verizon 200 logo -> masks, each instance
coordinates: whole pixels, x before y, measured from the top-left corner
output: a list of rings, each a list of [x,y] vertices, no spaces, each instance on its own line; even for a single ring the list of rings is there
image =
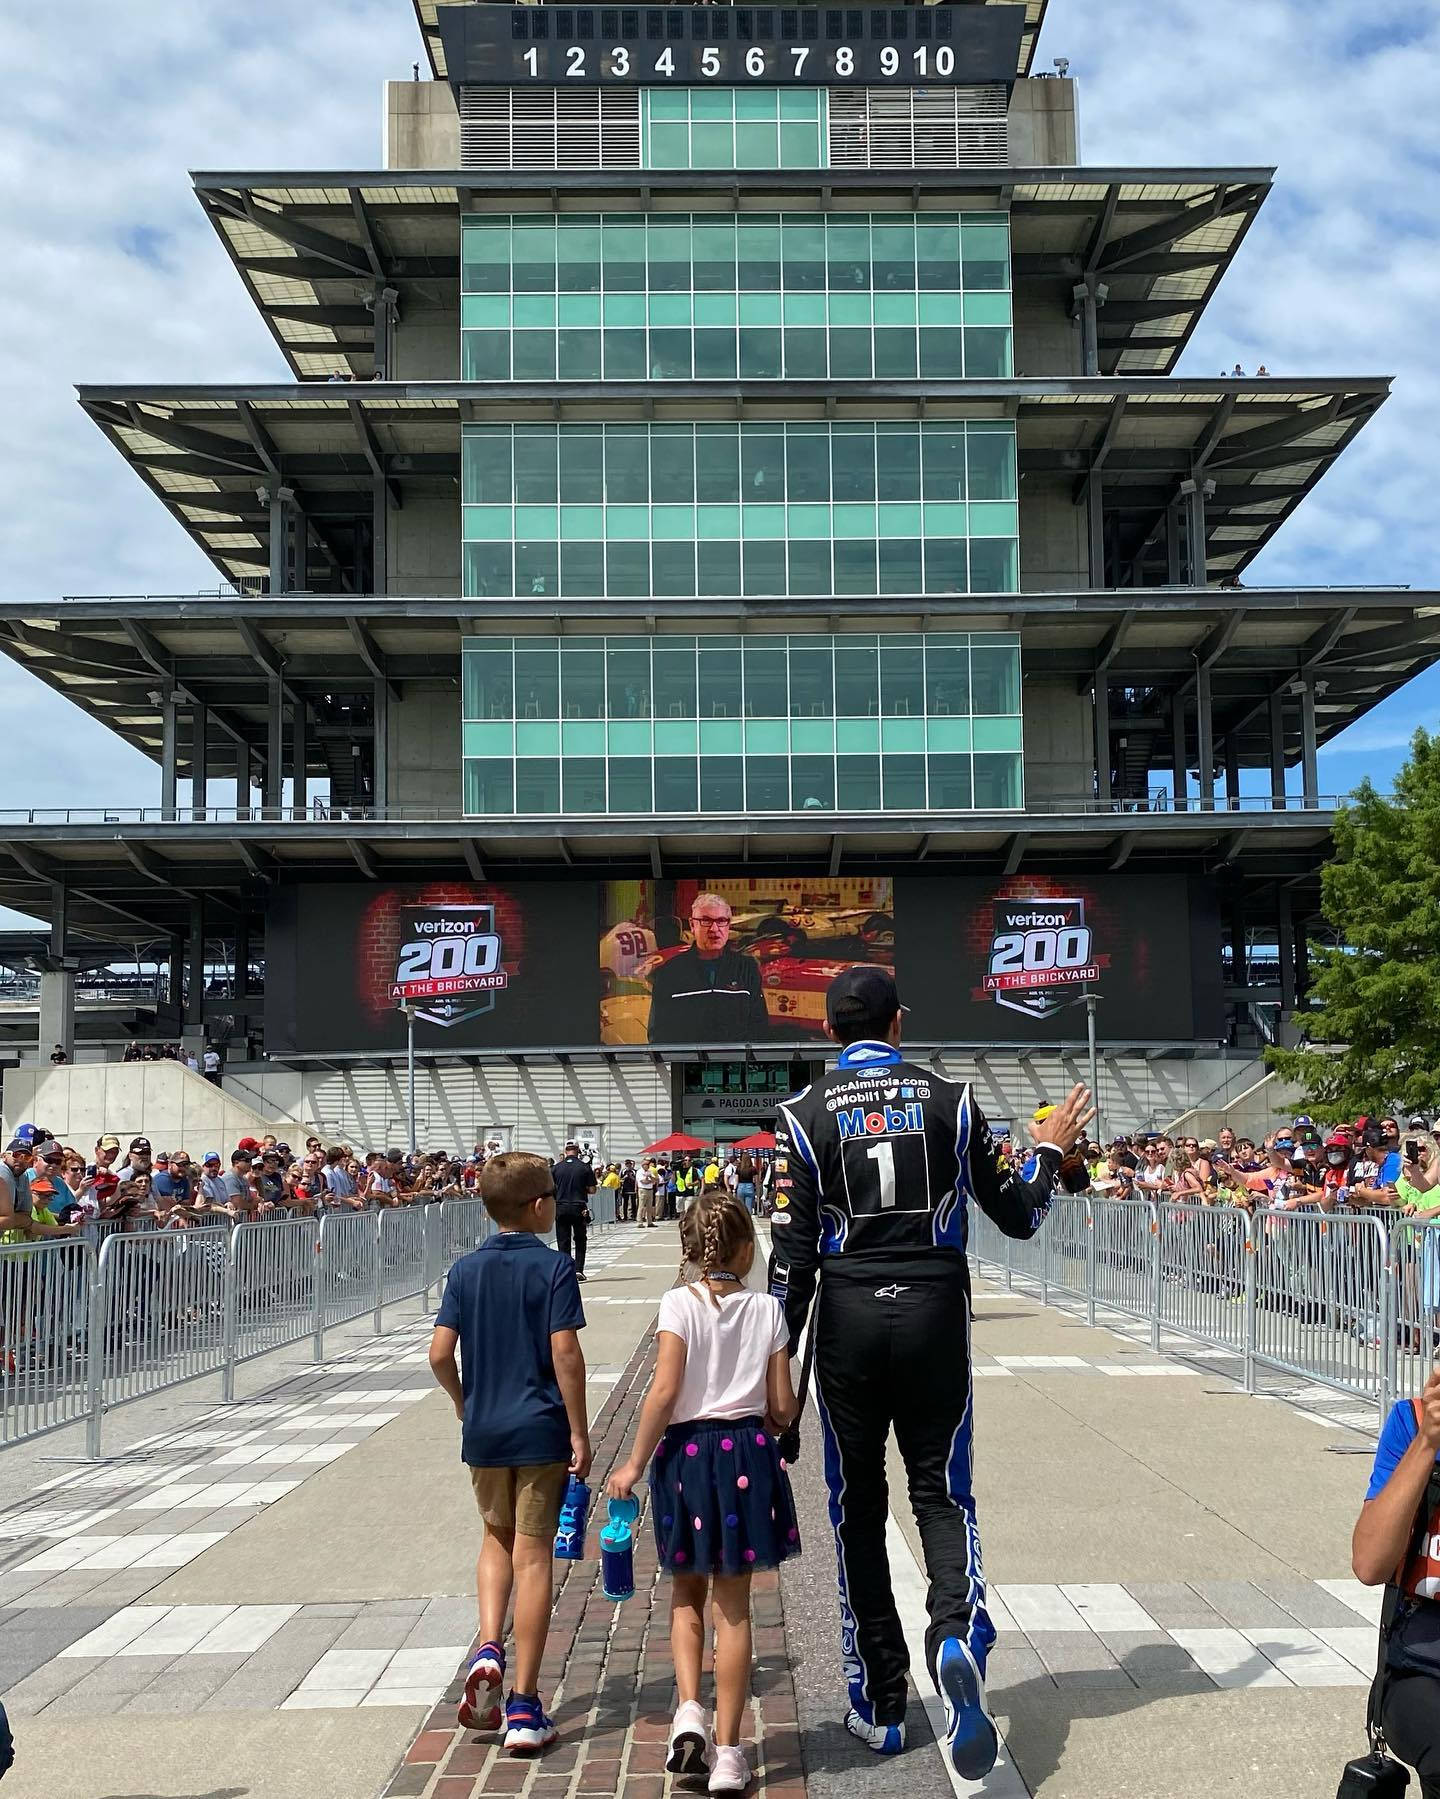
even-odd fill
[[[1085,902],[1080,898],[1036,901],[996,900],[992,936],[983,991],[994,996],[996,1004],[1037,1017],[1049,1016],[1077,996],[1065,990],[1083,987],[1098,980],[1101,969],[1094,953],[1093,933],[1085,921]]]
[[[452,1026],[494,1008],[496,992],[508,985],[501,939],[495,927],[494,906],[487,904],[405,906],[401,912],[401,937],[389,997],[400,1005],[413,1007],[417,1016],[442,1026]]]

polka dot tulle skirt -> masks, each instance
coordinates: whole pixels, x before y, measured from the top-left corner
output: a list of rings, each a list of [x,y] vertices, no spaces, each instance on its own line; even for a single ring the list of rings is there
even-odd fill
[[[760,1417],[729,1421],[692,1421],[671,1426],[657,1449],[650,1471],[651,1511],[660,1563],[669,1573],[737,1574],[773,1568],[800,1550],[799,1532],[789,1480],[774,1440]]]

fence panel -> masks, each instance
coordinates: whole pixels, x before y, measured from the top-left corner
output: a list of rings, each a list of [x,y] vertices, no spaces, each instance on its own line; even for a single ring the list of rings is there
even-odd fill
[[[317,1271],[319,1292],[314,1303],[318,1329],[355,1318],[375,1308],[377,1289],[378,1215],[374,1213],[327,1210],[322,1218]]]
[[[454,1261],[478,1247],[489,1237],[494,1226],[481,1200],[463,1198],[447,1200],[428,1209],[426,1221],[430,1240],[430,1266],[432,1283],[442,1281]]]
[[[1393,1305],[1386,1229],[1377,1219],[1363,1216],[1265,1210],[1256,1213],[1254,1223],[1255,1259],[1254,1353],[1257,1360],[1319,1384],[1384,1402],[1387,1370],[1392,1360]]]
[[[1089,1207],[1085,1197],[1064,1195],[1056,1198],[1040,1233],[1047,1256],[1047,1287],[1071,1297],[1084,1300],[1088,1297],[1091,1224]]]
[[[78,1239],[0,1246],[0,1444],[26,1440],[86,1416],[89,1405],[89,1305],[96,1264],[93,1245]]]
[[[379,1213],[379,1250],[381,1277],[381,1303],[387,1303],[423,1292],[428,1284],[426,1253],[426,1226],[424,1208],[386,1208]]]
[[[111,1235],[102,1246],[98,1266],[99,1292],[91,1329],[100,1331],[92,1350],[104,1357],[100,1396],[105,1409],[219,1369],[224,1365],[228,1252],[228,1232],[222,1225],[190,1229]]]
[[[1126,1315],[1151,1321],[1155,1310],[1155,1248],[1159,1225],[1151,1202],[1097,1199],[1091,1202],[1094,1234],[1094,1297],[1098,1306]]]
[[[1167,1329],[1243,1355],[1246,1351],[1248,1286],[1252,1260],[1248,1214],[1239,1208],[1163,1202],[1158,1203],[1160,1274],[1158,1294],[1160,1323]]]
[[[1390,1232],[1390,1262],[1395,1324],[1395,1363],[1392,1373],[1392,1399],[1418,1398],[1433,1369],[1440,1344],[1440,1219],[1425,1221],[1396,1221]]]
[[[302,1218],[275,1218],[238,1224],[230,1241],[233,1264],[229,1357],[230,1365],[311,1335],[314,1326],[315,1288],[318,1274],[319,1222]]]

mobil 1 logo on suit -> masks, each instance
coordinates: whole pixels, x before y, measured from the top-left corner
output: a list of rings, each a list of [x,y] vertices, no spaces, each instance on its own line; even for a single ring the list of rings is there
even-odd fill
[[[878,1081],[872,1077],[856,1089],[837,1089],[832,1095],[849,1211],[856,1218],[893,1211],[928,1211],[930,1207],[928,1159],[924,1100],[929,1097],[929,1086],[908,1082]]]

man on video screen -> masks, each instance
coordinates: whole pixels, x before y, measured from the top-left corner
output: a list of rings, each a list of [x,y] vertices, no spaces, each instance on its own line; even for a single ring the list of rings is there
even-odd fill
[[[703,891],[693,900],[690,916],[692,943],[660,966],[653,975],[648,1034],[651,1044],[698,1045],[765,1041],[770,1033],[759,964],[750,954],[730,946],[731,907],[723,897]]]

